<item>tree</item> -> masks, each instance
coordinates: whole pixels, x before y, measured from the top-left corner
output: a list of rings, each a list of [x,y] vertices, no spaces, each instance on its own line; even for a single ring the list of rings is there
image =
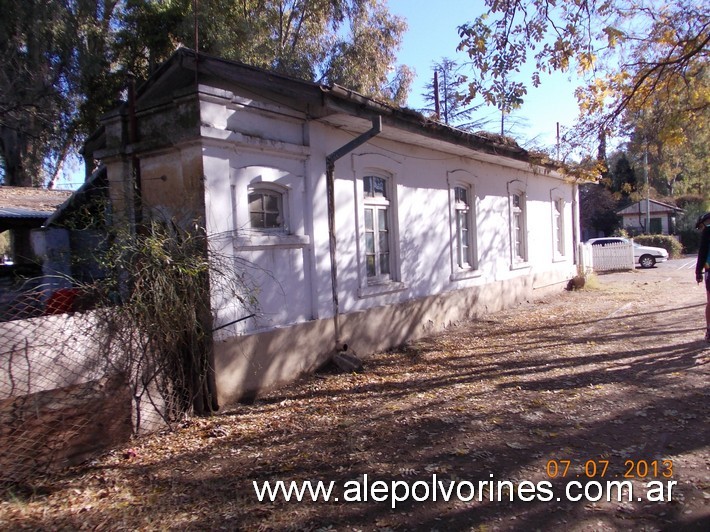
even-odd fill
[[[598,236],[600,233],[606,236],[612,234],[620,225],[620,216],[616,213],[618,205],[611,192],[607,187],[601,184],[586,184],[580,187],[580,224],[585,239]]]
[[[471,106],[467,102],[465,91],[467,77],[460,73],[462,67],[455,61],[443,57],[439,62],[433,63],[432,68],[436,81],[433,80],[425,86],[427,92],[422,95],[429,106],[419,110],[424,114],[428,115],[448,125],[455,125],[458,129],[469,130],[475,130],[482,129],[489,121],[485,119],[471,120],[471,115],[481,108],[481,104]],[[438,103],[438,117],[437,114],[437,101]]]
[[[631,203],[628,198],[639,189],[635,170],[630,163],[625,152],[619,152],[614,158],[616,159],[612,167],[610,174],[610,183],[609,187],[611,191],[626,199],[626,203]]]
[[[111,34],[116,22],[118,0],[27,0],[22,2],[0,0],[3,16],[0,22],[0,142],[0,156],[4,184],[22,186],[39,185],[53,181],[68,153],[77,148],[83,136],[97,127],[98,118],[115,99],[118,93],[111,46]]]
[[[641,112],[628,112],[624,114],[623,124],[626,129],[629,139],[627,150],[640,161],[644,156],[648,158],[649,181],[661,194],[672,196],[690,193],[705,195],[710,194],[710,185],[707,178],[710,168],[710,157],[708,151],[710,144],[710,134],[707,125],[710,114],[710,108],[700,109],[693,112],[686,111],[694,106],[694,102],[685,101],[689,94],[683,90],[677,90],[672,94],[652,95],[653,105]],[[707,85],[707,75],[703,78],[690,80],[693,89],[691,95],[710,90]]]
[[[316,82],[343,84],[366,95],[399,103],[405,100],[413,75],[405,66],[395,67],[395,53],[407,25],[389,13],[383,0],[23,0],[0,0],[0,118],[0,174],[5,184],[26,185],[51,183],[68,154],[76,151],[86,137],[96,129],[101,115],[113,105],[132,76],[139,82],[147,78],[180,45]]]
[[[701,89],[694,81],[707,78],[708,46],[710,39],[710,18],[705,5],[698,0],[680,0],[670,3],[641,0],[630,3],[622,0],[558,2],[554,0],[485,0],[489,11],[472,22],[459,27],[460,49],[467,52],[475,74],[470,85],[471,95],[481,94],[487,100],[504,106],[508,100],[522,99],[527,87],[521,83],[508,85],[508,90],[501,90],[512,72],[520,70],[531,54],[535,65],[530,81],[535,86],[540,85],[542,72],[569,71],[574,65],[580,74],[588,76],[588,84],[576,92],[584,118],[572,135],[578,138],[583,132],[588,140],[596,141],[601,130],[613,134],[625,112],[639,112],[680,91],[686,94],[686,106],[677,110],[682,113],[693,113],[706,110],[710,104],[710,94],[705,83]]]
[[[59,150],[61,145],[60,134],[69,121],[72,108],[68,92],[71,77],[72,57],[70,42],[72,38],[71,14],[66,4],[58,1],[43,2],[37,1],[18,2],[10,0],[1,0],[0,5],[3,15],[0,21],[0,151],[5,181],[7,185],[28,186],[35,184],[42,178],[42,163]]]
[[[405,100],[413,75],[405,66],[395,67],[395,54],[407,26],[401,18],[391,15],[382,0],[198,0],[174,0],[170,2],[157,2],[153,0],[133,0],[128,4],[119,46],[123,59],[139,77],[145,77],[180,44],[214,55],[316,82],[341,84],[369,96],[400,103]],[[197,8],[197,31],[193,14]]]
[[[394,67],[396,59],[395,53],[399,46],[407,24],[398,17],[390,15],[382,0],[352,1],[352,8],[346,11],[349,18],[349,33],[346,39],[338,37],[334,46],[327,50],[323,64],[320,68],[323,72],[320,81],[328,83],[336,83],[353,89],[371,97],[382,99],[401,105],[405,102],[413,79],[413,72],[405,65]],[[390,71],[394,71],[394,75],[390,77]]]

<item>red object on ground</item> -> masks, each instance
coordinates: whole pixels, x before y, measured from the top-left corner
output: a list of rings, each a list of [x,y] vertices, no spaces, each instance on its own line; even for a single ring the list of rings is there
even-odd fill
[[[60,314],[74,311],[74,303],[78,294],[78,288],[60,288],[51,294],[47,302],[45,313],[45,315]]]

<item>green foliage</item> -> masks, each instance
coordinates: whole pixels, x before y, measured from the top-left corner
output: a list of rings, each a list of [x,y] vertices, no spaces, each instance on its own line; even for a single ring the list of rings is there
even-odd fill
[[[700,232],[696,230],[690,229],[683,229],[678,231],[678,235],[683,248],[684,252],[690,254],[695,253],[698,251],[700,243]]]
[[[628,198],[639,189],[638,180],[635,169],[631,165],[629,160],[625,152],[620,152],[614,155],[615,160],[611,166],[609,176],[610,180],[609,187],[612,192],[618,195],[619,198]]]
[[[480,109],[481,105],[470,105],[465,94],[467,86],[467,77],[460,72],[462,68],[457,62],[443,57],[440,62],[433,64],[433,71],[437,74],[438,86],[436,88],[433,80],[425,86],[427,92],[423,95],[428,106],[420,111],[420,112],[444,123],[465,130],[481,130],[489,121],[485,119],[471,120],[473,113]],[[439,116],[436,116],[436,102],[437,98],[436,91],[438,87]]]
[[[45,1],[35,0],[22,1],[0,0],[0,120],[0,161],[3,166],[3,180],[6,185],[29,186],[40,184],[45,174],[44,161],[61,157],[65,142],[60,138],[69,126],[75,107],[70,95],[70,86],[73,75],[73,57],[71,44],[75,29],[75,20],[67,2],[56,0]]]
[[[41,185],[53,181],[67,156],[76,152],[83,140],[97,129],[101,115],[113,106],[128,82],[129,73],[139,82],[146,79],[179,45],[312,81],[341,84],[365,94],[400,104],[405,101],[414,74],[405,66],[395,67],[395,54],[407,25],[401,19],[390,14],[382,0],[122,0],[0,0],[0,135],[0,173],[6,185]]]
[[[617,209],[617,202],[612,193],[602,184],[588,184],[580,187],[580,223],[582,228],[588,230],[593,230],[595,234],[599,232],[605,235],[611,235],[621,224],[620,216],[616,213]]]
[[[623,134],[621,119],[626,115],[645,114],[668,140],[681,134],[692,135],[696,129],[683,129],[682,121],[698,124],[707,123],[707,110],[710,104],[707,69],[710,17],[703,3],[696,0],[679,0],[667,3],[614,0],[602,2],[559,2],[551,0],[486,0],[487,13],[459,27],[460,49],[468,53],[471,68],[470,97],[478,95],[502,108],[518,105],[524,100],[528,83],[538,87],[545,73],[575,69],[587,82],[576,91],[581,110],[578,126],[565,133],[564,139],[572,150],[580,146],[592,154],[591,143],[596,143],[600,133]],[[519,72],[530,59],[536,68],[527,83],[511,80],[512,73]],[[672,176],[673,169],[669,168],[667,176]]]
[[[648,246],[659,247],[667,250],[670,258],[677,258],[681,256],[683,251],[683,246],[677,239],[672,236],[668,235],[653,234],[653,235],[644,234],[635,236],[633,240],[638,244]]]
[[[326,40],[321,38],[319,42],[329,41],[333,43],[319,52],[323,58],[321,62],[309,62],[321,73],[312,77],[326,83],[343,85],[369,96],[402,105],[406,100],[413,77],[413,72],[407,67],[402,65],[395,67],[397,50],[407,26],[401,18],[391,15],[381,0],[363,0],[348,2],[325,2],[333,6],[341,5],[343,10],[344,31],[339,31],[340,23],[333,25],[333,34]],[[328,23],[332,24],[337,20],[332,18]]]
[[[694,228],[698,217],[706,212],[710,211],[710,198],[694,195],[687,195],[679,198],[678,205],[685,210],[677,219],[678,235],[686,253],[693,253],[697,252],[700,242],[700,232]]]

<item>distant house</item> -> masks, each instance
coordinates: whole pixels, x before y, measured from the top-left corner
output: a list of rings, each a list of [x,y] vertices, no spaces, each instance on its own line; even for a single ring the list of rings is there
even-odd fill
[[[221,407],[292,379],[317,367],[345,344],[362,356],[438,331],[454,323],[562,289],[576,272],[576,251],[579,239],[577,182],[560,172],[558,166],[536,157],[504,137],[464,132],[429,120],[418,113],[376,101],[339,86],[323,86],[183,49],[178,50],[137,92],[135,102],[105,115],[101,133],[85,146],[85,156],[99,160],[106,168],[114,214],[130,218],[138,205],[143,217],[162,217],[186,227],[196,222],[206,229],[211,251],[230,258],[235,274],[250,279],[260,311],[250,319],[235,295],[212,287],[214,389]]]
[[[41,227],[57,208],[69,198],[71,191],[50,190],[30,187],[20,187],[0,186],[0,233],[7,231],[9,235],[10,247],[8,258],[15,264],[32,263],[35,259],[31,244],[31,230]]]
[[[39,293],[39,288],[43,283],[43,260],[32,233],[43,226],[59,205],[70,197],[71,191],[59,191],[36,188],[0,186],[0,234],[6,237],[3,240],[6,247],[0,251],[0,322],[15,319],[37,315],[43,312],[46,296]],[[32,293],[32,297],[26,297],[28,293]]]
[[[99,210],[107,206],[107,186],[105,169],[99,169],[76,191],[61,191],[20,187],[0,187],[0,232],[8,231],[10,248],[0,267],[0,321],[38,315],[47,311],[46,304],[56,290],[70,288],[74,281],[86,282],[102,274],[96,263],[95,252],[105,239],[104,226],[107,214]],[[28,301],[24,309],[21,301]]]
[[[631,205],[617,212],[622,218],[622,227],[628,231],[631,235],[642,234],[663,234],[667,235],[675,233],[675,220],[677,215],[683,212],[681,208],[654,200],[642,200]],[[646,229],[647,219],[647,212],[650,212],[649,219],[650,225]],[[647,210],[647,204],[651,208]]]

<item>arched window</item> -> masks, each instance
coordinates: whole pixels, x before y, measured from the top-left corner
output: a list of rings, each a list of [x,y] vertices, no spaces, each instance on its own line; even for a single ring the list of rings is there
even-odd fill
[[[270,233],[289,231],[288,214],[288,190],[277,184],[269,182],[254,182],[248,189],[248,202],[249,226],[252,230]]]
[[[263,230],[280,230],[284,228],[283,204],[283,195],[276,191],[269,189],[259,188],[255,188],[249,191],[248,197],[250,225],[252,229]]]

